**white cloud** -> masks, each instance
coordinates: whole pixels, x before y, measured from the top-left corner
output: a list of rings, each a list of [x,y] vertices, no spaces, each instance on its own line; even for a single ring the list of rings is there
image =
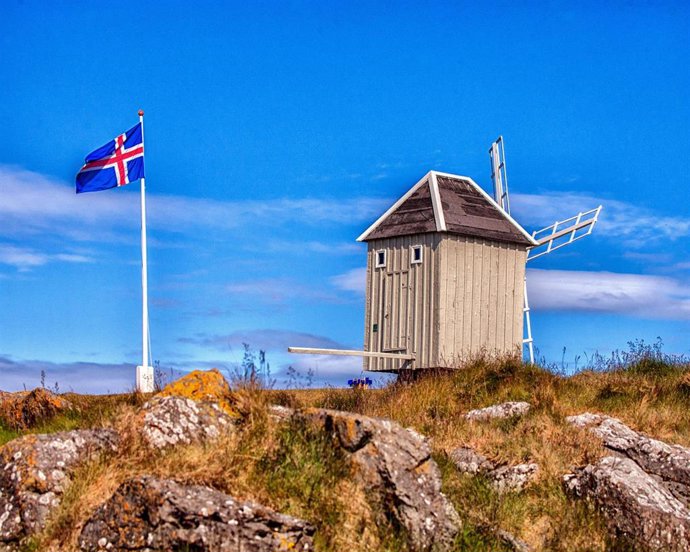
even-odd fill
[[[366,282],[366,268],[356,268],[344,273],[331,278],[331,283],[336,287],[343,290],[364,294]]]
[[[91,258],[81,254],[66,253],[54,254],[45,254],[26,247],[19,247],[9,244],[4,244],[0,243],[0,264],[13,266],[20,271],[26,271],[46,264],[53,261],[69,262],[74,263],[85,263],[92,262]]]
[[[511,194],[511,213],[521,225],[535,229],[547,226],[558,220],[562,220],[575,215],[579,212],[596,208],[599,204],[604,205],[595,232],[610,239],[620,239],[628,246],[642,246],[651,242],[661,240],[676,240],[690,236],[690,219],[682,217],[661,216],[644,207],[617,200],[597,198],[593,196],[568,192],[558,192],[542,194]]]
[[[578,311],[623,314],[642,318],[663,319],[690,319],[690,286],[670,277],[649,275],[600,272],[529,269],[527,278],[530,306],[536,310]]]
[[[7,165],[0,165],[0,192],[4,200],[0,203],[0,217],[3,221],[0,235],[21,236],[44,233],[66,235],[78,240],[94,240],[114,239],[113,235],[106,234],[113,228],[139,225],[138,198],[128,191],[113,190],[101,193],[90,193],[77,196],[72,185],[42,174]],[[270,200],[225,201],[148,193],[147,200],[147,214],[150,227],[165,230],[181,230],[198,227],[225,229],[258,224],[270,225],[295,223],[316,225],[329,224],[348,224],[370,221],[389,203],[383,199],[363,197],[348,199],[326,198],[286,198]]]

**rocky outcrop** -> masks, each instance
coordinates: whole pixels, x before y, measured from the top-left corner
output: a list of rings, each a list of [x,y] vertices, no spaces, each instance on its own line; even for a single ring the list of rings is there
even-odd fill
[[[431,457],[431,449],[427,439],[413,430],[404,428],[392,421],[345,412],[322,409],[305,409],[294,413],[293,418],[306,422],[330,435],[334,442],[348,457],[352,465],[354,478],[381,507],[406,530],[411,548],[415,550],[446,549],[450,546],[459,528],[460,520],[452,505],[441,492],[441,480],[439,468]],[[285,418],[286,411],[282,409],[273,414]]]
[[[687,504],[690,503],[690,449],[677,445],[672,445],[649,437],[633,430],[615,418],[596,414],[585,413],[581,415],[565,418],[568,422],[578,427],[588,428],[595,435],[601,439],[604,447],[615,454],[629,458],[639,465],[645,472],[659,477],[667,488],[678,498]]]
[[[525,488],[536,476],[538,472],[538,465],[534,463],[526,463],[509,466],[497,465],[473,449],[466,447],[459,447],[448,454],[451,460],[460,472],[475,475],[481,475],[489,479],[494,487],[499,493],[508,492],[518,492]]]
[[[614,536],[635,543],[636,548],[647,550],[677,552],[690,550],[690,511],[658,481],[641,469],[639,465],[630,459],[610,456],[602,458],[597,464],[577,469],[575,473],[564,476],[564,485],[566,493],[572,497],[591,499],[603,514]]]
[[[465,419],[472,421],[486,421],[494,419],[503,419],[523,416],[530,410],[530,404],[526,402],[508,402],[470,411],[465,414]]]
[[[238,501],[226,494],[203,486],[180,484],[174,481],[149,477],[139,477],[123,483],[109,500],[97,509],[85,525],[78,540],[82,551],[149,551],[193,550],[199,552],[231,552],[305,551],[313,549],[312,537],[315,528],[303,520],[278,513],[258,504]]]
[[[217,369],[206,371],[194,371],[168,385],[156,396],[143,406],[141,431],[142,435],[151,447],[160,449],[179,444],[197,443],[216,439],[224,432],[232,429],[239,418],[234,396],[226,380]]]
[[[186,444],[197,443],[216,439],[224,432],[233,428],[236,419],[229,416],[215,403],[209,402],[197,402],[188,398],[173,396],[156,396],[142,407],[143,421],[141,428],[141,433],[145,441],[153,448],[162,449],[179,444]]]
[[[44,527],[48,515],[60,502],[63,493],[70,482],[75,469],[81,463],[101,453],[114,451],[117,447],[118,436],[113,430],[99,429],[95,430],[78,430],[45,435],[30,435],[13,440],[0,450],[2,465],[0,472],[0,542],[13,542],[39,531]]]
[[[10,427],[17,430],[27,429],[52,418],[60,413],[73,409],[73,405],[62,397],[44,388],[39,387],[30,392],[0,393],[0,418]]]
[[[671,445],[636,432],[615,418],[594,414],[586,413],[567,418],[568,422],[578,427],[585,428],[601,439],[603,446],[612,453],[595,464],[579,468],[564,477],[564,487],[569,496],[588,499],[594,502],[607,520],[609,526],[614,534],[646,550],[666,550],[673,551],[690,550],[690,511],[687,506],[690,487],[690,450],[678,445]]]

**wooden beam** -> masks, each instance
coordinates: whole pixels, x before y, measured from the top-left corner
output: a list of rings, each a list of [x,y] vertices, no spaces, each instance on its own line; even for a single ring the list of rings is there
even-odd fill
[[[411,354],[396,353],[373,352],[353,350],[329,349],[298,347],[288,347],[288,352],[302,354],[322,354],[327,355],[350,356],[370,357],[381,358],[407,360],[414,360],[415,356]]]

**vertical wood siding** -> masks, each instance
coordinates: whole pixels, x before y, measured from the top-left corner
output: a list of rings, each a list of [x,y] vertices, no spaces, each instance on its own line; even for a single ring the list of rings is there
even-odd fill
[[[523,280],[525,272],[526,249],[522,246],[448,234],[427,233],[417,235],[373,240],[368,243],[364,350],[378,352],[405,351],[416,355],[415,368],[450,366],[482,351],[492,354],[514,353],[521,350],[523,334]],[[403,362],[393,359],[364,358],[364,368],[368,370],[395,370],[405,367]],[[422,264],[411,264],[413,245],[422,245]],[[376,269],[376,253],[385,249],[387,257],[385,267]]]
[[[439,290],[437,284],[439,273],[439,234],[426,233],[418,235],[372,240],[368,244],[364,350],[377,352],[404,351],[417,355],[414,365],[425,367],[435,365],[438,361],[438,334],[440,327],[438,315]],[[364,368],[368,370],[395,370],[403,367],[404,362],[393,359],[364,358]],[[412,264],[412,246],[422,245],[422,263]],[[387,252],[386,267],[376,268],[376,252],[383,249]],[[378,331],[372,331],[375,323]]]
[[[523,334],[523,282],[525,271],[526,249],[522,246],[446,234],[439,248],[441,263],[439,312],[440,334],[439,366],[450,366],[482,351],[492,354],[514,353],[521,350]]]

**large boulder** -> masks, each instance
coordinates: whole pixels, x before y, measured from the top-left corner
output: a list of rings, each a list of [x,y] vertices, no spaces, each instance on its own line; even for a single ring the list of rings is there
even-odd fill
[[[215,403],[207,402],[197,402],[187,398],[172,396],[156,396],[145,404],[142,408],[142,416],[141,435],[151,448],[162,449],[179,444],[187,444],[198,443],[216,439],[224,432],[232,429],[236,419],[229,416]]]
[[[410,547],[415,550],[448,549],[460,527],[460,520],[452,505],[441,492],[441,478],[439,468],[431,457],[431,448],[427,439],[412,429],[407,429],[394,422],[347,412],[313,408],[297,411],[293,416],[327,433],[349,459],[353,468],[354,479],[386,510],[386,514],[406,529]],[[285,409],[273,413],[277,416],[285,414]]]
[[[530,409],[530,404],[526,402],[506,402],[479,409],[470,411],[465,414],[465,419],[472,421],[486,421],[494,419],[500,419],[520,417],[524,416]]]
[[[98,508],[84,526],[78,541],[82,551],[154,551],[191,550],[198,552],[234,552],[305,551],[313,549],[312,537],[315,528],[303,520],[278,513],[261,505],[250,502],[240,502],[222,492],[198,485],[183,485],[171,480],[148,477],[139,477],[127,481],[120,486],[111,498]]]
[[[617,419],[602,415],[586,413],[567,418],[568,422],[577,427],[584,428],[602,440],[602,444],[611,454],[595,464],[579,468],[564,477],[564,488],[571,497],[590,499],[604,515],[613,533],[645,550],[666,550],[673,551],[690,550],[690,511],[688,507],[690,494],[690,449],[677,445],[672,445],[652,438],[633,430]]]
[[[173,445],[197,443],[216,439],[223,433],[232,429],[239,418],[233,394],[226,380],[218,370],[214,369],[209,371],[195,371],[170,384],[143,406],[141,432],[146,442],[153,448],[162,449]]]
[[[76,467],[83,462],[101,453],[116,451],[118,438],[114,431],[106,429],[78,430],[42,435],[29,435],[13,440],[0,449],[1,468],[0,473],[0,543],[15,542],[42,529],[50,512],[59,504],[63,493],[69,484]]]
[[[677,445],[672,445],[655,439],[633,430],[615,418],[597,414],[586,413],[566,418],[568,422],[577,427],[588,428],[590,432],[600,438],[605,448],[615,454],[629,458],[639,465],[644,471],[660,478],[665,486],[678,498],[686,503],[690,503],[690,449]]]
[[[10,427],[17,430],[21,430],[33,427],[42,422],[46,421],[63,412],[73,409],[73,405],[62,397],[44,388],[40,387],[28,392],[4,393],[0,394],[0,418]]]
[[[643,470],[640,466],[630,459],[609,456],[601,459],[598,463],[578,469],[564,477],[564,485],[566,493],[573,497],[592,500],[603,514],[613,534],[620,539],[633,543],[635,549],[673,552],[690,551],[690,511],[662,484]]]

